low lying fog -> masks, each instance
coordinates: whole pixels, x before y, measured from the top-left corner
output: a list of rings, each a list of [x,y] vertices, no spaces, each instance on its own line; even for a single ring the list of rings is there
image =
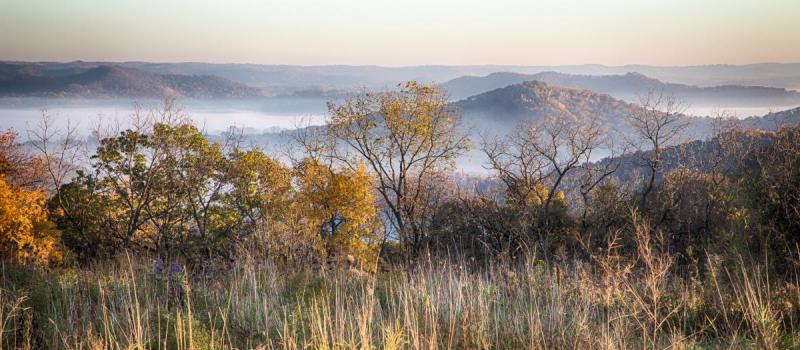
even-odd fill
[[[217,134],[233,126],[244,129],[248,133],[257,134],[309,125],[318,125],[325,122],[325,101],[310,100],[306,101],[269,99],[262,101],[225,101],[221,102],[207,101],[177,101],[182,109],[200,127],[210,134]],[[25,130],[41,121],[43,111],[48,114],[56,127],[63,128],[69,123],[77,127],[80,133],[87,135],[98,123],[125,122],[133,112],[137,102],[124,100],[104,100],[100,101],[52,99],[0,99],[0,129],[12,128],[17,131],[22,139],[26,139]],[[161,102],[152,100],[139,103],[143,109],[157,108]]]
[[[196,124],[211,135],[219,134],[232,126],[243,129],[246,134],[254,135],[305,126],[323,124],[326,116],[326,99],[303,99],[273,98],[254,101],[243,100],[207,101],[186,100],[177,102]],[[100,123],[105,125],[116,122],[125,123],[134,110],[137,101],[131,100],[89,100],[22,98],[0,98],[0,130],[12,128],[18,132],[22,141],[27,139],[26,130],[37,125],[41,121],[43,110],[47,113],[57,128],[65,128],[68,122],[77,127],[80,133],[87,136],[92,129]],[[696,107],[688,106],[686,113],[701,116],[713,116],[724,110],[727,115],[734,115],[742,118],[787,109],[793,107]],[[478,149],[474,149],[457,160],[457,169],[467,173],[484,173],[485,156]],[[254,142],[267,149],[275,147],[273,138],[263,139],[255,138]],[[145,109],[157,108],[162,101],[150,100],[138,103]],[[597,160],[609,155],[609,151],[597,150],[592,160]],[[496,130],[505,129],[498,124]],[[473,143],[478,144],[480,140],[476,138]]]

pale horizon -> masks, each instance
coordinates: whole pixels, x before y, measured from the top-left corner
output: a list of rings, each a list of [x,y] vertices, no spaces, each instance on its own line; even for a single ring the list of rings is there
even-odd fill
[[[412,64],[404,65],[370,64],[326,63],[316,64],[272,63],[225,61],[214,62],[210,61],[188,61],[184,60],[166,61],[131,60],[102,60],[84,59],[62,60],[27,60],[5,59],[0,58],[1,62],[42,63],[51,63],[64,64],[81,62],[88,63],[113,64],[136,63],[165,64],[200,64],[223,65],[253,65],[276,66],[312,67],[332,67],[336,66],[351,67],[409,68],[418,67],[541,67],[598,66],[612,68],[635,66],[643,66],[659,68],[681,68],[711,66],[748,66],[776,64],[781,65],[791,65],[800,64],[800,60],[794,61],[762,61],[747,63],[706,63],[675,65],[665,64],[629,63],[615,65],[591,62],[566,64],[498,64],[492,63],[470,64]]]
[[[203,1],[188,3],[127,1],[111,2],[88,0],[65,2],[49,0],[35,2],[11,0],[0,5],[0,60],[61,62],[82,61],[124,62],[129,61],[299,65],[304,66],[336,65],[397,67],[442,65],[451,66],[493,65],[508,66],[543,66],[595,64],[608,66],[645,65],[659,66],[730,65],[800,62],[800,32],[796,19],[800,11],[800,2],[785,0],[750,1],[733,0],[650,2],[615,0],[602,2],[582,0],[526,2],[518,1],[441,1],[434,3],[418,0],[401,2],[348,0],[334,3],[325,1],[261,2],[242,0],[223,2]]]

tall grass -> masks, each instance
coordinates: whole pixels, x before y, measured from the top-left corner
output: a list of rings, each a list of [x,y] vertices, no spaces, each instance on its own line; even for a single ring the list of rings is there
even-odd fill
[[[182,268],[165,270],[144,258],[123,258],[83,269],[47,272],[14,265],[3,265],[0,280],[0,344],[3,348],[42,349],[424,349],[553,349],[780,348],[800,346],[795,329],[799,317],[800,287],[783,279],[771,279],[767,269],[743,259],[709,256],[704,276],[685,277],[673,272],[674,257],[670,254],[666,237],[633,214],[631,224],[636,254],[623,256],[617,235],[611,234],[605,249],[586,249],[591,259],[549,264],[530,256],[514,264],[504,263],[478,267],[464,261],[432,258],[410,271],[392,271],[371,275],[347,269],[315,272],[278,270],[273,265],[248,255],[225,273],[189,275]]]
[[[636,264],[590,264],[578,262],[554,266],[532,259],[514,268],[492,266],[471,272],[459,263],[428,264],[406,277],[403,272],[388,272],[366,277],[342,271],[324,273],[284,273],[266,264],[239,265],[221,277],[191,280],[184,275],[171,278],[153,275],[149,262],[125,259],[93,268],[55,273],[36,272],[17,266],[3,266],[0,300],[0,340],[5,348],[82,349],[370,349],[374,348],[399,349],[505,348],[510,349],[591,349],[694,348],[783,347],[797,345],[792,328],[783,321],[790,308],[781,304],[800,300],[795,288],[782,288],[757,267],[711,267],[711,277],[703,281],[678,279],[664,272],[669,262],[651,247],[644,247]]]

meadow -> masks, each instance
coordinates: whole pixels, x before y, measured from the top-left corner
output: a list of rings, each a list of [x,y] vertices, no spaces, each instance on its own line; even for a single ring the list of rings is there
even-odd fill
[[[223,275],[192,278],[179,269],[158,272],[150,260],[125,257],[89,268],[47,273],[4,264],[2,271],[2,330],[0,342],[9,348],[90,349],[437,349],[465,348],[486,349],[682,349],[785,348],[797,345],[796,321],[800,290],[797,284],[773,280],[764,268],[743,261],[727,266],[710,257],[707,279],[681,279],[667,273],[671,256],[650,252],[641,250],[637,264],[614,264],[618,259],[611,255],[600,257],[604,263],[593,266],[582,262],[551,264],[532,257],[517,265],[472,266],[468,261],[428,262],[411,272],[385,270],[374,275],[361,275],[345,269],[283,273],[273,265],[257,260],[240,263]]]

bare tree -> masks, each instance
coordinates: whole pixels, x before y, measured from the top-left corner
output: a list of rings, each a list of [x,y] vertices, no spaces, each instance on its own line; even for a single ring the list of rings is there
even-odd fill
[[[509,198],[523,205],[538,204],[540,208],[539,217],[540,223],[547,227],[551,226],[550,218],[550,210],[566,178],[574,171],[591,160],[592,153],[598,145],[601,137],[600,127],[595,120],[577,120],[564,114],[547,117],[534,123],[524,124],[513,133],[504,139],[492,138],[484,138],[483,149],[489,160],[488,168],[496,172],[499,179],[505,184]]]
[[[60,204],[60,188],[86,161],[84,143],[79,139],[77,128],[69,122],[63,130],[55,127],[52,117],[44,110],[38,124],[27,130],[28,136],[34,149],[45,159],[44,165],[48,180],[47,188],[55,192],[55,195]]]
[[[335,155],[336,141],[332,134],[324,127],[313,125],[306,120],[302,120],[295,124],[295,129],[287,132],[287,136],[294,142],[287,144],[284,153],[293,165],[297,165],[305,158],[309,158],[320,164],[322,164],[332,168],[337,158]],[[299,152],[296,148],[299,147]]]
[[[645,181],[642,188],[640,204],[643,211],[646,211],[648,197],[652,191],[659,173],[662,167],[662,158],[665,148],[680,142],[689,124],[687,120],[683,115],[683,106],[672,96],[667,96],[662,93],[650,92],[640,98],[641,107],[626,116],[627,121],[633,132],[633,136],[629,141],[631,147],[637,150],[640,162],[647,172]]]
[[[600,161],[588,161],[581,164],[577,178],[578,195],[580,195],[582,203],[580,229],[581,233],[585,233],[587,229],[587,218],[589,210],[592,205],[592,194],[597,187],[608,182],[619,168],[621,164],[621,160],[615,156],[615,151],[613,143],[607,143],[608,148],[612,152],[607,158]],[[592,159],[591,150],[587,158]]]

